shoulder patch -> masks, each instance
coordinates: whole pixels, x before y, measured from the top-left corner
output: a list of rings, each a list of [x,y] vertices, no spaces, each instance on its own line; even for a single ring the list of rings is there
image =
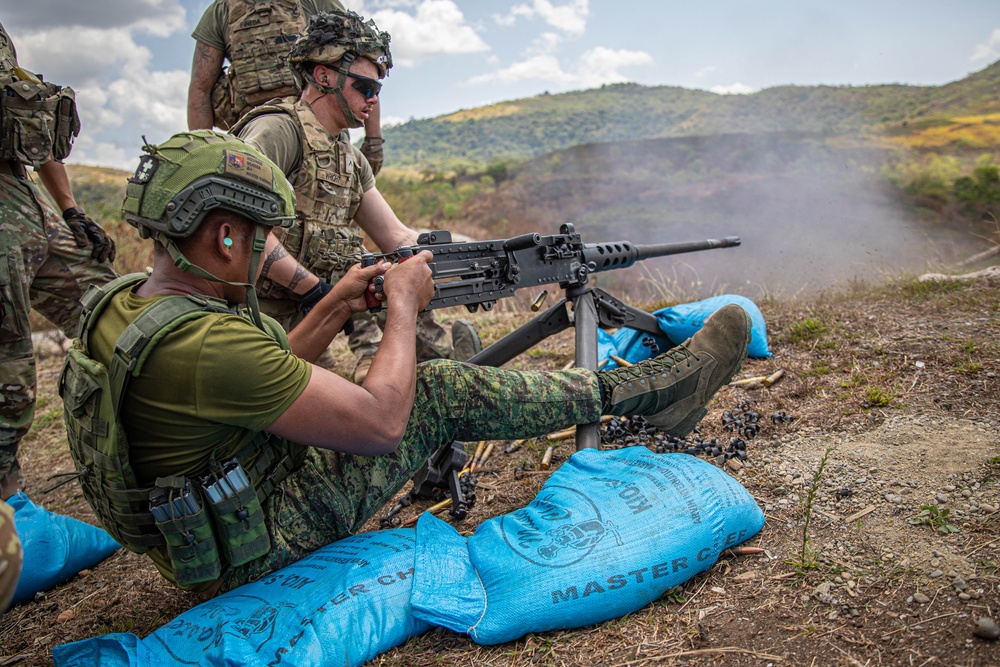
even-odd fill
[[[238,151],[226,150],[225,155],[224,174],[238,177],[272,190],[274,186],[273,177],[273,168],[254,155]]]
[[[140,158],[139,164],[132,177],[127,180],[131,183],[142,184],[148,183],[159,166],[157,157],[150,155],[145,155]]]

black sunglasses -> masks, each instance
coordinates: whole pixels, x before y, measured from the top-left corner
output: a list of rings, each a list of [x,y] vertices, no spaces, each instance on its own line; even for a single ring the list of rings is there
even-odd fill
[[[354,89],[358,91],[367,99],[378,96],[383,84],[378,80],[350,73],[346,75],[356,80],[351,85]]]

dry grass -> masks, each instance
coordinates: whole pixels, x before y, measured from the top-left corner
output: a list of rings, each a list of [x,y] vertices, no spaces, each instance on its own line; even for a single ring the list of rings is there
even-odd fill
[[[942,665],[1000,665],[1000,643],[972,638],[975,617],[998,616],[1000,513],[978,512],[958,520],[960,531],[948,536],[906,521],[945,485],[975,489],[974,499],[1000,504],[1000,386],[1000,292],[989,285],[897,283],[874,290],[811,300],[764,304],[774,359],[748,361],[743,374],[758,377],[784,368],[787,377],[769,389],[726,388],[719,394],[702,426],[704,435],[726,436],[719,423],[722,410],[748,400],[763,416],[783,409],[796,418],[789,426],[768,424],[748,448],[750,465],[737,476],[766,510],[766,528],[749,543],[766,549],[766,555],[727,558],[659,600],[623,618],[592,627],[533,635],[499,646],[483,647],[449,631],[435,630],[373,660],[381,666],[672,665],[807,665],[811,666]],[[124,631],[145,635],[173,616],[198,603],[197,597],[171,589],[140,556],[122,553],[0,618],[0,665],[48,665],[54,645],[107,632]],[[43,494],[49,474],[71,471],[53,391],[60,358],[42,358],[39,419],[22,448],[33,499],[59,512],[94,521],[74,484]],[[513,454],[495,454],[481,480],[477,503],[460,530],[528,503],[545,479],[544,473],[516,479],[513,470],[526,459],[539,460],[546,443],[534,441]],[[810,545],[817,555],[815,567],[799,571],[792,562],[801,550],[804,495],[794,476],[811,469],[828,445],[836,445],[822,478],[809,529]],[[569,331],[549,339],[514,365],[558,369],[573,356],[572,335]],[[529,316],[506,305],[476,317],[487,343]],[[900,504],[883,499],[895,486],[869,488],[856,481],[862,477],[879,478],[892,466],[889,476],[914,482]],[[961,600],[949,576],[931,577],[932,569],[959,570],[977,596]],[[555,467],[574,451],[571,439],[556,449]],[[850,479],[855,492],[835,490],[825,484],[839,478]],[[351,364],[342,345],[334,348],[345,374]],[[910,599],[919,590],[931,600],[923,605]],[[59,623],[57,616],[69,610],[74,617]]]

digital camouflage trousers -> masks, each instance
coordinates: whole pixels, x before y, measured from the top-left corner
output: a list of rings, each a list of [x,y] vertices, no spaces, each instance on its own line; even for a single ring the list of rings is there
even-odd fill
[[[70,337],[75,337],[81,311],[80,299],[90,284],[102,284],[114,278],[115,273],[110,263],[100,263],[90,257],[92,247],[78,247],[69,228],[32,182],[0,173],[0,479],[16,465],[16,447],[30,427],[34,414],[36,379],[35,361],[28,315],[33,308]]]
[[[579,423],[590,423],[601,419],[601,403],[598,382],[593,371],[578,369],[550,372],[505,370],[440,360],[418,365],[415,403],[401,444],[394,454],[370,457],[338,454],[312,448],[304,465],[289,475],[265,502],[265,520],[272,545],[269,554],[223,573],[222,591],[226,591],[281,568],[330,543],[357,533],[413,476],[432,453],[452,441],[516,439],[543,435]]]

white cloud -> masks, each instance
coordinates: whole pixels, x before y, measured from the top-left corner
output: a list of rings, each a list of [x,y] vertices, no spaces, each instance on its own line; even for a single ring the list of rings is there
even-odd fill
[[[563,42],[563,37],[553,32],[544,32],[535,39],[526,51],[527,55],[537,55],[554,53]]]
[[[380,117],[381,128],[385,128],[400,125],[401,125],[411,119],[404,118],[400,116],[385,115]]]
[[[538,55],[494,72],[471,77],[469,84],[481,84],[496,81],[504,83],[514,83],[519,81],[532,79],[555,83],[562,86],[571,86],[577,78],[572,74],[564,71],[556,58],[550,55]]]
[[[152,130],[160,129],[172,133],[186,127],[186,106],[187,90],[190,74],[182,70],[148,72],[144,69],[130,72],[127,68],[125,73],[128,78],[118,79],[109,86],[110,102],[112,107],[126,117],[132,119],[141,119],[141,125]]]
[[[116,144],[135,147],[138,156],[139,135],[144,133],[157,138],[170,135],[186,126],[186,98],[190,73],[185,70],[151,70],[153,58],[151,50],[134,42],[133,35],[137,24],[129,28],[57,28],[23,34],[17,43],[19,61],[31,70],[43,73],[47,80],[73,87],[76,92],[82,128],[71,158],[75,162],[97,163],[127,168],[124,158],[129,150],[113,149]]]
[[[969,61],[991,60],[990,61],[1000,58],[1000,28],[994,29],[988,40],[984,43],[976,45],[974,52]]]
[[[627,81],[632,79],[618,71],[621,67],[631,67],[651,64],[654,60],[647,52],[626,50],[611,49],[604,47],[596,47],[583,54],[580,59],[581,65],[579,75],[583,81],[596,77],[595,84],[600,84]]]
[[[94,28],[111,29],[124,27],[138,29],[156,36],[168,36],[177,30],[185,28],[185,10],[179,0],[79,0],[55,2],[51,0],[33,0],[26,2],[3,1],[2,5],[4,26],[13,37],[16,45],[20,51],[20,33],[36,31],[41,28]]]
[[[494,21],[503,26],[513,26],[519,18],[533,19],[540,18],[548,24],[569,34],[581,35],[585,32],[587,19],[589,15],[589,0],[571,0],[565,4],[556,5],[550,0],[533,0],[531,4],[514,5],[508,15],[493,15]]]
[[[462,12],[453,0],[424,0],[416,7],[416,15],[390,8],[375,12],[372,16],[379,28],[390,33],[394,64],[409,67],[415,65],[417,60],[434,55],[472,53],[488,51],[489,47],[467,22]]]
[[[481,84],[496,81],[504,83],[513,83],[524,80],[539,80],[561,87],[582,86],[591,87],[603,84],[628,81],[633,79],[620,72],[619,68],[651,64],[654,60],[648,53],[641,51],[617,50],[604,47],[597,47],[586,52],[580,57],[576,68],[572,71],[568,71],[563,68],[556,57],[550,54],[540,54],[491,73],[476,76],[469,80],[469,84]]]
[[[752,94],[755,90],[749,86],[739,82],[723,86],[719,85],[709,88],[709,91],[720,95],[735,94]]]
[[[714,66],[707,66],[695,72],[694,76],[698,78],[703,78],[709,74],[714,73],[718,68]]]
[[[136,140],[134,150],[130,152],[112,143],[96,141],[84,134],[77,139],[70,160],[74,163],[111,167],[133,172],[139,160],[140,150],[140,143]]]

